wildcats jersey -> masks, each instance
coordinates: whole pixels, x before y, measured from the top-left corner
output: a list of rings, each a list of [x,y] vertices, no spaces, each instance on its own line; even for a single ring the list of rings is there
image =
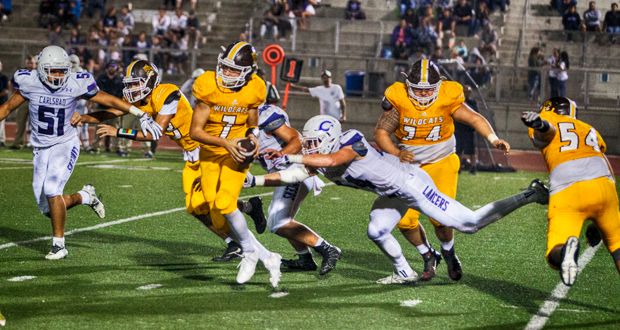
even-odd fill
[[[257,108],[265,101],[266,89],[264,81],[254,74],[250,81],[236,92],[229,89],[218,86],[216,80],[216,73],[212,71],[208,71],[197,78],[193,86],[193,93],[196,98],[210,106],[210,114],[204,130],[211,135],[229,139],[244,137],[246,132],[249,127],[247,124],[248,112],[251,109]],[[226,148],[208,145],[202,147],[209,154],[218,155],[227,153]]]
[[[534,130],[529,128],[528,133],[534,144],[542,153],[550,174],[550,182],[551,194],[556,193],[579,181],[586,181],[605,176],[613,180],[606,161],[603,155],[606,149],[606,145],[599,133],[591,126],[583,122],[568,116],[560,115],[550,111],[544,111],[539,114],[542,119],[547,121],[556,128],[556,134],[551,142],[542,148],[537,145],[538,141],[534,137]]]
[[[174,115],[164,133],[178,144],[182,148],[186,151],[192,151],[199,147],[199,143],[190,138],[189,133],[192,120],[193,110],[187,99],[177,86],[170,84],[159,84],[151,94],[151,98],[147,104],[139,106],[139,109],[149,114]]]
[[[79,102],[78,98],[83,95],[91,97],[97,94],[99,89],[92,75],[86,72],[72,72],[65,86],[56,90],[52,90],[42,83],[36,70],[17,70],[14,75],[12,82],[14,87],[19,90],[22,96],[29,101],[30,120],[32,127],[32,145],[37,148],[48,147],[77,138],[77,129],[69,124]]]
[[[383,108],[390,111],[394,106],[400,113],[399,126],[394,133],[399,142],[400,150],[405,149],[415,153],[414,164],[434,163],[453,153],[456,145],[454,134],[454,126],[452,115],[465,101],[462,87],[459,83],[450,81],[443,81],[440,86],[438,98],[431,106],[423,108],[416,107],[409,98],[406,85],[397,81],[385,91]]]
[[[410,172],[413,168],[410,164],[400,162],[399,158],[390,154],[378,151],[368,143],[361,132],[354,130],[349,130],[341,134],[338,144],[335,148],[334,152],[346,146],[352,146],[354,150],[364,158],[360,160],[347,163],[334,167],[326,168],[318,168],[318,172],[322,174],[328,179],[336,184],[366,190],[381,195],[389,196],[399,191],[406,183]]]
[[[267,135],[284,125],[290,126],[289,118],[285,111],[278,107],[277,106],[264,104],[259,107],[259,127],[260,131],[257,139],[259,143],[261,153],[268,149],[273,149],[279,151],[285,146],[285,142],[280,137],[275,134]],[[267,171],[275,170],[272,160],[268,160],[261,156],[259,159],[262,167]]]

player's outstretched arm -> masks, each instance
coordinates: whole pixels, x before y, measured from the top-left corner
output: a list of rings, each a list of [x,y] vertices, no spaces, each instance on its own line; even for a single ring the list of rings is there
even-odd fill
[[[241,147],[237,145],[237,142],[244,138],[227,139],[211,135],[204,131],[204,127],[206,126],[210,113],[210,106],[198,100],[194,109],[190,131],[190,137],[194,140],[203,144],[222,147],[226,149],[236,162],[241,163],[245,160],[245,157],[239,153]]]
[[[285,155],[282,157],[275,160],[273,165],[277,168],[285,167],[293,163],[300,163],[314,168],[329,167],[334,167],[345,163],[364,158],[364,156],[360,156],[356,151],[354,151],[352,146],[346,146],[336,152],[326,155],[322,154],[302,155]]]
[[[400,150],[395,146],[390,137],[396,130],[399,126],[400,115],[397,109],[388,103],[391,109],[384,111],[378,122],[374,132],[374,137],[375,141],[382,150],[400,158],[401,163],[402,162],[412,163],[414,159],[414,154],[406,150]]]
[[[542,119],[539,114],[535,112],[528,111],[523,113],[521,118],[524,124],[530,128],[534,129],[534,138],[536,141],[536,146],[540,148],[544,147],[550,143],[553,139],[556,133],[556,128],[547,121]]]
[[[10,113],[19,107],[22,103],[26,101],[26,100],[21,94],[18,89],[13,95],[12,95],[8,101],[1,105],[0,106],[0,121],[5,119]]]
[[[498,149],[506,152],[507,154],[510,150],[510,145],[505,141],[498,138],[493,129],[488,122],[483,116],[469,108],[466,104],[462,104],[452,115],[453,119],[458,122],[471,126],[480,134],[486,138],[493,145]]]
[[[309,177],[317,174],[315,172],[311,172],[304,166],[294,168],[259,176],[254,176],[248,171],[243,187],[245,188],[249,188],[257,186],[265,186],[270,187],[285,186],[298,183],[303,181]]]
[[[278,151],[274,149],[268,149],[263,152],[264,158],[271,160],[281,157],[288,154],[298,154],[301,150],[301,140],[299,132],[293,128],[287,125],[283,125],[272,132],[272,133],[281,138],[286,145],[282,150]]]
[[[143,132],[135,130],[122,128],[117,128],[113,126],[107,125],[99,125],[96,134],[98,134],[102,137],[108,136],[126,138],[126,139],[142,141],[152,141],[156,140],[150,133],[144,134]],[[156,123],[163,127],[167,127],[171,119],[175,115],[158,115],[157,118]]]
[[[105,109],[107,110],[102,110],[82,115],[81,123],[85,123],[96,124],[101,123],[107,120],[113,119],[117,117],[125,115],[126,113],[122,111],[114,109]]]

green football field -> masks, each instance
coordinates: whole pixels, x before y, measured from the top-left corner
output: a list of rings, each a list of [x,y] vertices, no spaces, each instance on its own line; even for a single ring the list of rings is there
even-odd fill
[[[267,271],[260,263],[252,280],[243,286],[235,283],[238,259],[225,263],[212,262],[211,257],[222,254],[225,244],[185,211],[181,175],[183,164],[181,152],[158,152],[154,161],[137,158],[118,158],[115,154],[81,155],[64,193],[74,193],[87,183],[94,184],[106,207],[106,219],[99,219],[89,207],[78,206],[68,212],[66,242],[69,254],[65,260],[50,261],[43,258],[51,247],[51,222],[38,211],[32,190],[31,151],[12,151],[0,150],[0,311],[6,318],[6,329],[500,329],[546,328],[551,329],[620,329],[620,290],[618,275],[606,248],[588,249],[583,234],[581,254],[596,252],[583,270],[574,286],[565,291],[558,274],[545,263],[546,235],[546,207],[535,204],[526,206],[474,235],[456,233],[455,248],[463,264],[464,276],[458,283],[449,279],[443,261],[438,268],[438,275],[433,281],[412,286],[385,286],[374,283],[393,272],[390,262],[366,236],[369,210],[376,195],[366,192],[329,184],[319,196],[306,198],[296,219],[308,225],[328,241],[342,249],[342,259],[331,273],[321,278],[317,272],[291,272],[284,270],[278,290],[270,288]],[[548,179],[547,173],[484,173],[474,176],[464,173],[460,178],[457,199],[472,209],[516,193],[534,178]],[[267,248],[287,258],[294,258],[294,251],[285,239],[268,232],[256,236]],[[413,268],[422,273],[422,257],[395,229],[394,234]],[[261,195],[267,209],[272,188],[243,189],[242,196]],[[422,222],[434,247],[440,248],[429,221],[425,217]],[[15,246],[8,243],[44,239]],[[258,174],[264,172],[255,164],[251,172]],[[562,298],[552,298],[553,291]]]

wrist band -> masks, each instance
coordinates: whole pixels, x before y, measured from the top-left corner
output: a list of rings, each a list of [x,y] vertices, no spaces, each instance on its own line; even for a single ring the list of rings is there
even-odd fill
[[[145,113],[138,108],[132,105],[129,110],[129,113],[137,117],[142,117]]]
[[[256,176],[254,177],[255,181],[255,186],[264,186],[265,182],[265,178],[262,174],[261,176]]]
[[[299,163],[301,164],[303,159],[303,155],[288,155],[290,163]]]
[[[499,140],[499,139],[496,134],[492,133],[494,134],[491,134],[487,136],[487,140],[492,144],[497,140]]]
[[[117,136],[120,137],[129,139],[134,140],[136,140],[138,131],[129,129],[119,128],[117,131]]]

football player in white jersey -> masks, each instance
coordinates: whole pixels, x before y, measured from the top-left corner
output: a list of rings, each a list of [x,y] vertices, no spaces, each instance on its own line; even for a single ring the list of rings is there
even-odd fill
[[[307,165],[252,178],[252,185],[261,186],[271,186],[286,185],[301,182],[309,177],[320,173],[336,184],[369,191],[379,195],[372,207],[368,229],[368,236],[392,262],[396,269],[395,273],[377,282],[381,284],[404,284],[417,282],[418,276],[408,264],[396,239],[391,235],[391,231],[410,208],[420,211],[444,225],[452,227],[462,232],[472,234],[507,215],[521,206],[534,202],[544,204],[548,203],[549,193],[548,188],[537,179],[532,181],[528,189],[512,197],[491,203],[475,211],[471,210],[439,191],[430,177],[424,170],[407,163],[401,163],[397,156],[378,151],[370,145],[360,131],[352,130],[341,133],[340,123],[332,117],[323,115],[311,118],[303,128],[302,147],[303,155],[285,155],[277,161],[276,166],[297,163]]]
[[[79,204],[89,205],[101,218],[105,217],[104,205],[97,199],[93,185],[86,185],[77,194],[63,195],[63,190],[72,173],[80,152],[80,143],[75,126],[80,120],[80,115],[75,112],[78,101],[82,98],[140,116],[143,130],[161,136],[161,128],[146,114],[127,103],[100,90],[92,76],[87,72],[77,73],[71,71],[72,65],[66,52],[58,46],[49,46],[44,48],[38,57],[37,70],[18,70],[14,75],[12,83],[16,91],[7,102],[0,106],[0,120],[4,119],[21,104],[28,100],[32,127],[33,161],[34,168],[33,185],[36,201],[41,212],[52,219],[53,243],[52,251],[45,258],[50,259],[62,259],[68,254],[64,241],[64,232],[67,209]]]
[[[310,191],[314,188],[315,196],[319,194],[325,183],[315,176],[306,179],[302,182],[276,188],[268,210],[267,226],[271,232],[288,239],[290,243],[297,252],[299,259],[291,260],[282,260],[282,264],[291,269],[306,270],[317,270],[317,264],[313,259],[310,246],[323,257],[319,274],[323,275],[332,270],[341,256],[341,252],[339,248],[330,244],[304,224],[295,221],[294,218],[301,204]],[[286,112],[275,105],[264,104],[259,107],[259,134],[257,138],[259,142],[261,157],[259,158],[261,165],[267,172],[271,173],[301,166],[297,164],[291,164],[278,168],[274,167],[274,161],[287,154],[298,154],[301,150],[301,141],[298,131],[291,127]],[[248,183],[253,175],[248,171]]]

